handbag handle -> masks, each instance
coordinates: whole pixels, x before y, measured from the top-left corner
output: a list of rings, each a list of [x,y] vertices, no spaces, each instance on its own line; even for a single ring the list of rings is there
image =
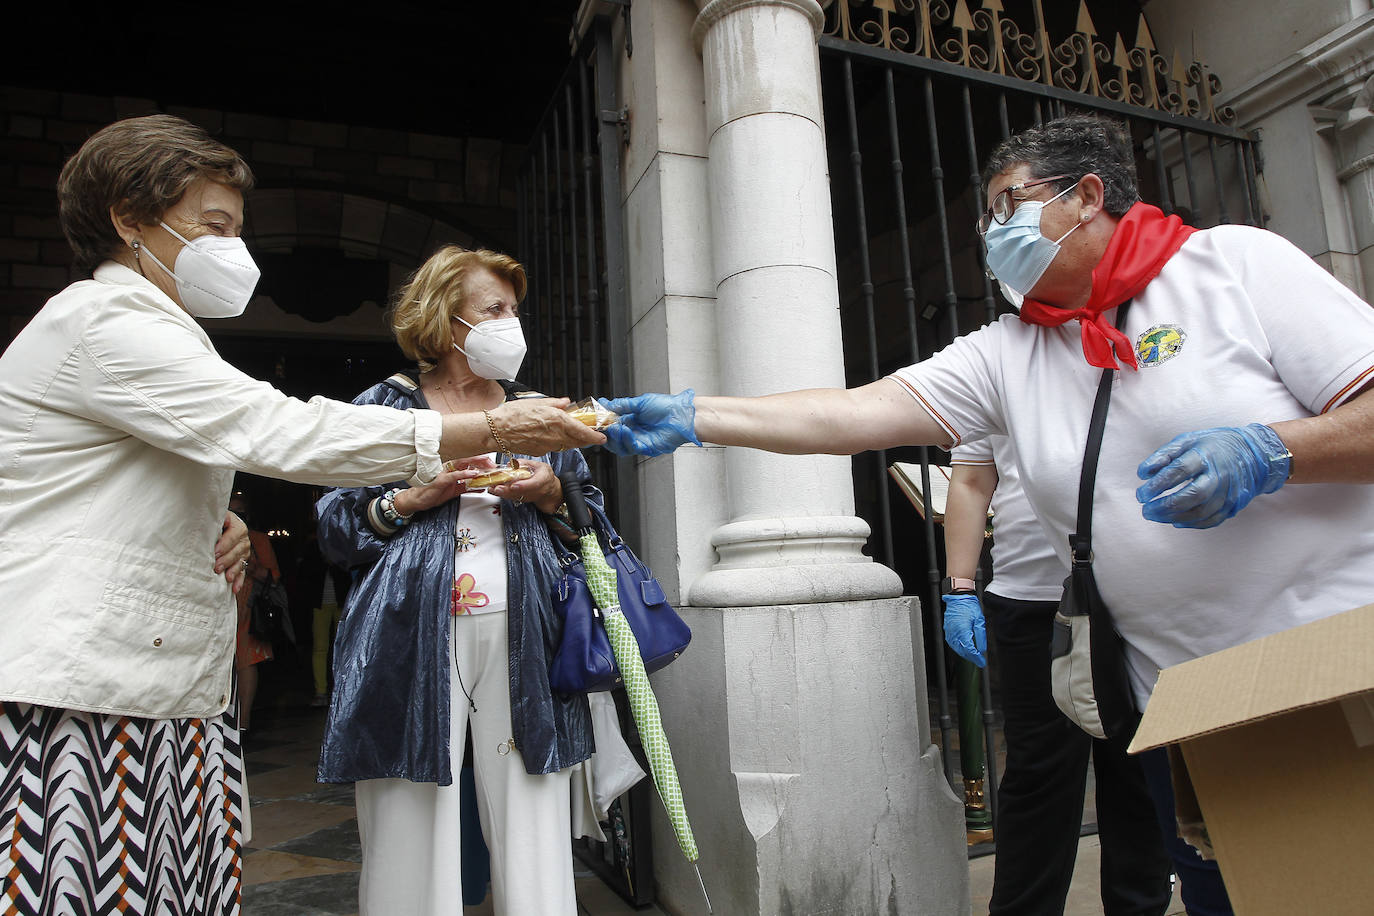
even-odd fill
[[[1117,369],[1103,369],[1099,383],[1092,412],[1080,477],[1077,512],[1076,529],[1069,537],[1069,542],[1072,567],[1090,566],[1093,562],[1091,528],[1096,474],[1111,394],[1112,383]],[[1116,326],[1117,330],[1122,330],[1133,299],[1128,299],[1118,307]]]

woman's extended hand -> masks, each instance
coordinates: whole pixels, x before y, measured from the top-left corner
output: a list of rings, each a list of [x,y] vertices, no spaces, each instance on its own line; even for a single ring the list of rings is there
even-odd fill
[[[444,471],[427,484],[400,490],[393,499],[393,504],[397,512],[406,516],[444,504],[465,492],[467,480],[493,469],[497,466],[490,458],[482,456],[455,460],[446,463]]]
[[[516,502],[530,504],[547,514],[553,514],[563,501],[561,484],[550,465],[544,462],[522,458],[519,465],[534,472],[532,477],[502,485],[489,487],[488,492],[495,496]]]
[[[564,409],[569,403],[568,398],[526,398],[508,401],[488,412],[501,439],[512,452],[524,454],[536,454],[605,443],[605,436],[572,418]]]
[[[214,573],[224,575],[234,594],[238,593],[242,587],[247,566],[246,562],[251,550],[247,526],[234,512],[227,512],[222,527],[221,533],[215,545]]]

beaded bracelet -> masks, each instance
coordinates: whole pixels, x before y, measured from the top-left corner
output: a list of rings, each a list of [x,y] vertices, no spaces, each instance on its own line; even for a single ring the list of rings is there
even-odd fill
[[[385,492],[379,500],[379,509],[385,520],[395,526],[400,527],[409,523],[411,516],[401,514],[395,507],[394,500],[396,495],[400,492],[400,488],[394,488]]]

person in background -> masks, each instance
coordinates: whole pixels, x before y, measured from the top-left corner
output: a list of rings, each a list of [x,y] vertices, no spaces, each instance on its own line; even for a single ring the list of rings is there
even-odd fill
[[[493,904],[497,916],[576,916],[571,856],[570,767],[590,757],[593,747],[586,696],[553,693],[548,669],[563,629],[551,601],[561,570],[549,530],[563,502],[560,474],[573,474],[582,482],[593,508],[602,505],[580,452],[523,453],[509,461],[531,472],[527,479],[479,488],[467,484],[507,457],[494,452],[463,462],[424,485],[392,484],[330,491],[317,503],[320,545],[327,561],[349,567],[354,580],[335,641],[335,680],[318,773],[322,782],[354,782],[363,860],[358,903],[362,914],[455,914],[463,907],[460,768],[470,728],[477,811],[490,855]],[[526,352],[517,309],[526,292],[525,269],[505,254],[446,246],[430,257],[396,293],[390,319],[397,343],[420,371],[395,375],[360,394],[354,402],[404,411],[428,407],[450,417],[539,396],[514,380]]]
[[[230,500],[229,508],[247,524],[251,550],[246,569],[246,584],[237,596],[238,612],[235,651],[235,664],[238,677],[238,726],[240,733],[247,733],[251,725],[251,716],[259,681],[257,665],[273,659],[273,647],[270,641],[250,631],[252,602],[266,582],[280,582],[280,571],[268,534],[253,527],[254,519],[246,498],[241,491],[235,491]]]
[[[701,440],[780,452],[844,454],[916,444],[948,446],[1000,433],[1011,439],[1025,496],[1066,567],[1088,425],[1101,371],[1119,367],[1102,445],[1094,503],[1094,576],[1122,638],[1136,703],[1143,710],[1162,668],[1369,603],[1374,584],[1374,403],[1374,311],[1289,242],[1263,229],[1229,224],[1197,231],[1138,199],[1131,138],[1119,121],[1073,114],[1011,136],[993,152],[983,174],[988,207],[977,223],[991,269],[1019,311],[960,338],[930,358],[862,387],[788,392],[753,398],[652,394],[608,401],[621,420],[607,432],[616,452],[659,455]],[[1182,877],[1182,897],[1190,915],[1231,912],[1216,872]],[[1161,751],[1140,755],[1161,820],[1175,833],[1167,758]],[[1122,329],[1113,327],[1121,304],[1134,299]],[[1225,524],[1244,511],[1243,524]]]
[[[245,310],[259,272],[240,237],[252,171],[234,151],[179,117],[157,115],[116,122],[94,133],[63,167],[58,182],[59,216],[82,278],[51,298],[0,356],[0,711],[0,845],[6,913],[101,912],[232,914],[241,908],[243,768],[233,706],[235,601],[250,546],[242,522],[226,511],[235,470],[303,482],[353,486],[405,478],[424,485],[438,477],[444,460],[490,452],[497,438],[531,453],[601,442],[603,437],[563,414],[564,401],[528,401],[464,415],[355,406],[320,398],[303,403],[241,373],[219,357],[197,319],[230,318]]]
[[[1141,764],[1126,753],[1126,740],[1095,740],[1067,719],[1054,702],[1049,679],[1052,623],[1068,572],[1022,493],[1014,452],[1006,436],[992,436],[953,448],[944,524],[947,577],[942,588],[949,645],[957,654],[982,668],[987,663],[985,638],[979,638],[983,609],[994,646],[1006,750],[1005,769],[998,787],[997,852],[989,914],[1063,914],[1079,844],[1089,757],[1094,767],[1097,829],[1101,849],[1100,896],[1104,915],[1164,913],[1171,899],[1170,863]],[[993,507],[992,577],[980,600],[974,583],[984,545],[989,506]],[[1191,866],[1198,857],[1181,839],[1170,849]]]
[[[311,531],[307,538],[307,544],[299,567],[298,592],[304,602],[311,607],[312,634],[311,663],[314,693],[310,706],[318,708],[327,707],[330,690],[329,670],[335,630],[339,624],[350,582],[348,571],[344,568],[326,563],[319,551],[316,531]]]

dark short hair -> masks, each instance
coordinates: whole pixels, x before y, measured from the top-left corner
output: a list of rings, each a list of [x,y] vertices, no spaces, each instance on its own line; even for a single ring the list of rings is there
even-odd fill
[[[1011,136],[994,149],[983,170],[982,181],[985,193],[994,177],[1019,165],[1027,166],[1031,179],[1063,174],[1071,177],[1051,184],[1055,191],[1063,191],[1089,173],[1098,175],[1105,187],[1104,207],[1109,214],[1120,217],[1139,199],[1132,140],[1124,124],[1116,120],[1100,116],[1077,114],[1054,119]]]
[[[247,164],[236,152],[187,120],[169,115],[152,115],[118,121],[99,130],[65,163],[57,183],[61,227],[73,251],[77,268],[88,273],[123,244],[111,221],[111,208],[144,224],[156,223],[198,178],[207,178],[246,193],[253,185],[253,175]]]

